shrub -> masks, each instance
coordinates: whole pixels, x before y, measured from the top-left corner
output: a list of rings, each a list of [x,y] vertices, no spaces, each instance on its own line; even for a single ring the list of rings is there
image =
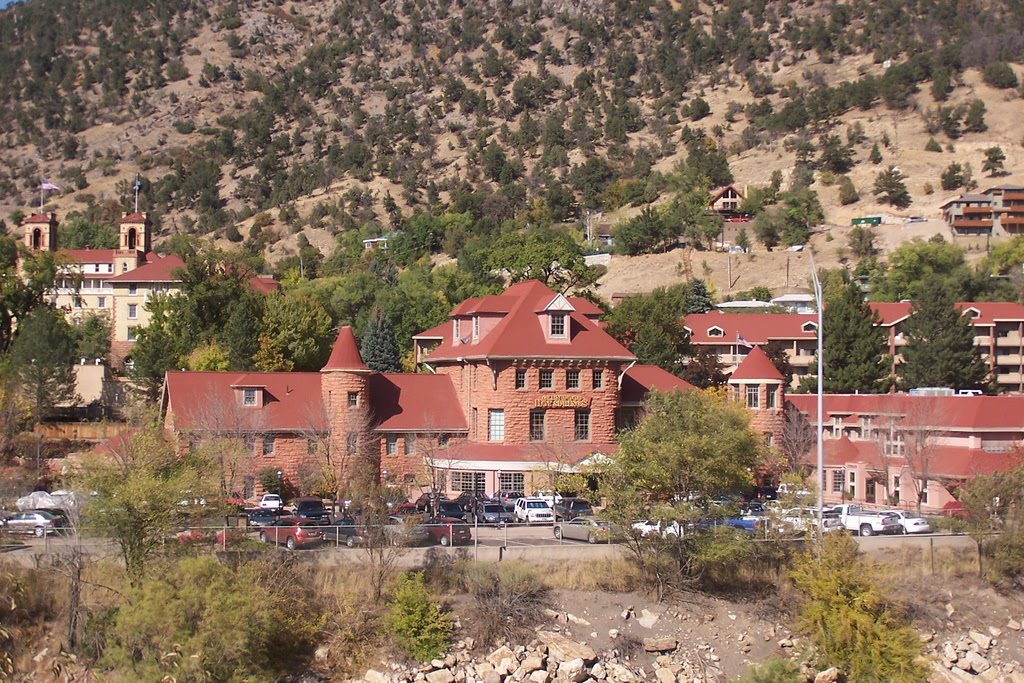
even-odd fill
[[[1015,88],[1018,84],[1018,80],[1012,68],[1008,63],[1000,61],[996,61],[988,63],[983,72],[983,77],[986,83],[996,88],[1003,89]]]
[[[934,137],[930,137],[924,148],[924,151],[941,153],[942,149],[941,145],[936,141]]]
[[[892,601],[879,585],[879,569],[860,559],[856,541],[844,534],[826,535],[820,560],[811,549],[798,558],[790,572],[795,586],[804,596],[798,622],[815,646],[816,663],[823,666],[838,666],[847,673],[849,680],[865,683],[916,683],[925,681],[925,672],[917,660],[921,653],[922,645],[916,633],[899,615]]]
[[[860,198],[855,186],[849,176],[844,176],[840,177],[839,186],[839,198],[841,205],[847,205],[858,202]]]
[[[451,640],[452,632],[452,623],[447,613],[443,612],[425,587],[422,573],[406,573],[400,577],[392,593],[390,605],[384,619],[384,625],[396,645],[410,656],[418,660],[429,660],[443,653]]]
[[[734,683],[803,683],[804,679],[799,663],[779,657],[771,657],[763,663],[752,665],[745,675],[734,681]]]
[[[548,591],[534,572],[524,565],[513,563],[502,563],[497,565],[477,564],[469,566],[465,575],[466,591],[472,599],[476,635],[481,642],[490,643],[502,639],[514,640],[529,631],[536,622],[547,599]]]

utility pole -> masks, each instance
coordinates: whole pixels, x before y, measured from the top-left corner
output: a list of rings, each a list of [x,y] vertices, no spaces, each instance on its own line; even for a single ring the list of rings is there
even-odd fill
[[[823,525],[823,510],[824,506],[823,495],[823,466],[824,462],[823,451],[823,370],[825,360],[823,350],[823,339],[825,330],[823,324],[823,310],[824,304],[821,285],[814,260],[813,252],[809,251],[811,269],[817,312],[817,395],[816,399],[817,417],[817,438],[816,442],[817,454],[817,524],[818,558],[822,557],[824,532]]]

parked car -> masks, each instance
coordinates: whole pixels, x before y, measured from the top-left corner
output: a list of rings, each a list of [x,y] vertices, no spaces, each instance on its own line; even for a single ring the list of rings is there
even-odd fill
[[[588,501],[578,498],[563,498],[558,502],[554,504],[553,509],[556,520],[570,521],[581,516],[589,516],[593,515],[593,510],[591,505]]]
[[[901,533],[902,525],[893,513],[868,510],[859,505],[844,504],[832,507],[830,511],[838,517],[845,529],[858,533],[862,536],[871,536],[877,534],[890,534]]]
[[[364,528],[356,523],[355,519],[351,517],[339,517],[331,523],[320,528],[324,541],[331,544],[343,544],[350,548],[363,543],[366,538],[366,533]]]
[[[56,533],[70,533],[72,530],[72,525],[69,516],[65,510],[58,508],[37,508],[37,511],[48,513],[54,517],[54,522]]]
[[[491,497],[492,501],[502,504],[507,510],[511,511],[514,506],[516,500],[524,496],[523,492],[512,490],[498,490],[493,493]]]
[[[930,523],[926,519],[911,514],[904,510],[893,510],[889,512],[895,515],[901,526],[901,531],[897,532],[902,534],[923,533],[931,533]]]
[[[15,513],[3,520],[3,526],[9,533],[28,534],[41,538],[46,535],[56,533],[57,529],[57,519],[50,513],[38,510],[29,510]]]
[[[257,507],[265,509],[282,509],[284,506],[282,497],[278,494],[266,493],[259,500]]]
[[[562,500],[562,496],[556,492],[548,491],[535,491],[528,497],[542,500],[548,504],[548,506],[553,508],[555,504],[556,504]]]
[[[294,515],[320,524],[330,524],[330,514],[324,505],[322,499],[317,497],[302,497],[295,500],[293,505]]]
[[[553,531],[555,538],[585,541],[591,544],[595,544],[599,542],[610,542],[612,538],[621,535],[621,530],[613,523],[590,516],[578,517],[570,521],[554,525]]]
[[[425,521],[422,526],[426,529],[432,542],[443,546],[467,544],[472,541],[471,529],[467,523],[460,518],[444,517],[432,517]]]
[[[319,525],[300,517],[292,516],[284,516],[275,520],[270,524],[262,528],[259,538],[262,542],[285,546],[290,550],[306,546],[315,545],[321,542],[322,536]]]
[[[513,521],[513,515],[501,503],[493,502],[485,502],[477,505],[475,515],[477,523],[486,524],[496,524],[494,525],[509,523]]]
[[[282,514],[281,509],[261,508],[257,508],[248,512],[247,517],[247,522],[249,526],[258,527],[268,526],[278,519]]]
[[[550,506],[544,500],[537,498],[519,498],[515,503],[513,510],[515,521],[529,524],[536,523],[554,523],[554,513]]]
[[[791,508],[780,512],[775,516],[775,520],[784,533],[791,533],[802,534],[817,528],[817,507],[803,507],[801,508]],[[826,509],[821,521],[824,531],[838,531],[844,528],[838,517]]]
[[[382,529],[384,536],[392,545],[411,546],[418,546],[427,545],[431,540],[430,534],[426,527],[416,521],[414,517],[390,516],[387,524]],[[372,538],[373,530],[367,529],[368,538]]]
[[[393,515],[405,517],[408,516],[414,516],[419,514],[415,504],[406,502],[391,506],[391,511]]]

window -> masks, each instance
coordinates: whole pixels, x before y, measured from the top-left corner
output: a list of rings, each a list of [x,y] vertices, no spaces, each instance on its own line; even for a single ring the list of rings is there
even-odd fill
[[[486,494],[486,476],[484,472],[453,471],[451,474],[451,490],[476,496],[483,498]]]
[[[856,498],[856,472],[851,471],[849,474],[849,484],[848,493],[851,498]]]
[[[397,454],[397,435],[393,434],[387,434],[386,437],[386,455],[393,455]]]
[[[498,478],[499,490],[506,491],[511,491],[521,493],[525,492],[525,478],[523,473],[509,473],[499,472]]]
[[[603,388],[603,370],[594,370],[592,378],[592,388],[596,390]]]
[[[759,409],[760,405],[760,387],[756,385],[746,385],[746,399],[747,407],[751,409]]]
[[[923,505],[928,505],[928,482],[922,480],[920,487],[920,493],[919,502]]]
[[[82,308],[82,301],[81,297],[75,295],[73,303],[74,308]]]
[[[900,476],[893,476],[893,483],[892,496],[898,504],[901,500],[901,480]]]
[[[137,295],[138,291],[138,285],[135,283],[130,283],[128,286],[128,295]],[[128,267],[125,263],[125,269]]]
[[[488,441],[504,441],[505,416],[503,409],[488,409]]]
[[[721,328],[717,327],[713,327],[708,329],[707,333],[709,337],[720,337],[724,336],[724,332]]]
[[[478,410],[475,406],[472,410],[472,431],[474,439],[478,438]]]
[[[832,478],[832,486],[831,488],[832,492],[839,492],[843,491],[844,485],[844,472],[841,468],[833,471]]]
[[[358,403],[358,392],[347,392],[347,407],[352,408],[357,407]]]
[[[546,412],[543,410],[530,410],[530,441],[543,441],[545,437],[545,424]]]
[[[244,388],[243,391],[243,406],[257,406],[257,392],[255,388]]]
[[[250,453],[253,453],[255,448],[255,436],[248,435],[243,438],[245,450]]]
[[[480,331],[480,323],[479,316],[473,316],[472,321],[472,338],[475,340],[479,339]]]
[[[262,451],[264,456],[273,456],[275,452],[275,437],[272,435],[265,435],[262,440]]]
[[[580,370],[567,370],[566,375],[566,389],[580,389]]]
[[[106,298],[101,296],[97,298],[97,308],[98,308],[102,309],[106,307]]]
[[[133,320],[137,319],[137,314],[138,304],[128,304],[128,311],[127,316],[129,320]]]
[[[137,328],[131,326],[127,328],[127,341],[133,342],[137,340]]]
[[[313,438],[307,438],[307,454],[310,456],[316,456],[319,450],[319,446],[317,440]]]
[[[566,337],[566,314],[562,313],[553,313],[550,317],[550,337]]]
[[[515,369],[515,389],[524,389],[526,386],[526,369]]]
[[[777,400],[776,395],[776,390],[772,387],[768,387],[766,394],[766,409],[775,409]]]
[[[416,451],[416,434],[406,434],[404,437],[404,455],[413,455]]]
[[[590,437],[590,411],[587,409],[575,410],[574,423],[574,439],[577,441],[587,441]]]
[[[545,369],[540,371],[539,376],[539,387],[542,389],[551,389],[553,386],[553,370]]]
[[[346,453],[350,456],[355,455],[358,449],[358,432],[348,432],[346,435]]]

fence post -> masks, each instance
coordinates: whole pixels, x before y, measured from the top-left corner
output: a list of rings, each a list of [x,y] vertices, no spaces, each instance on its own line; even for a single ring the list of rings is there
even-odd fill
[[[930,561],[931,575],[934,576],[935,572],[934,543],[934,537],[929,537],[929,547]]]

